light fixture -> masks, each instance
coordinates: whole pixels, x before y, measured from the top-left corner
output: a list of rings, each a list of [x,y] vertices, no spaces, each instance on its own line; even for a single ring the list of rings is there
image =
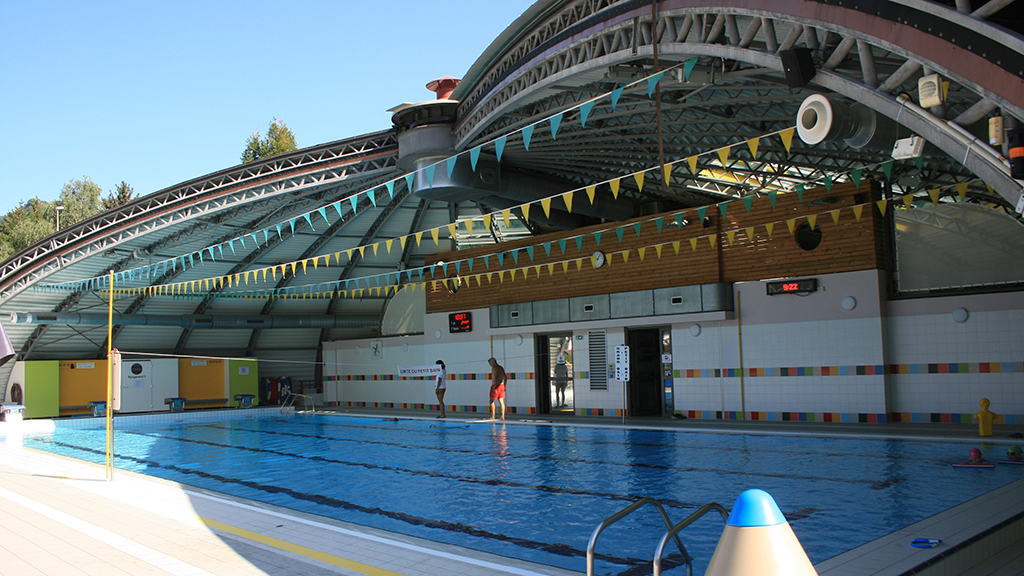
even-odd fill
[[[951,315],[954,322],[959,323],[963,323],[967,321],[969,314],[967,310],[963,308],[958,308],[953,310]]]
[[[856,307],[857,303],[855,298],[851,296],[847,296],[842,300],[841,305],[843,309],[848,311],[852,310]]]
[[[689,328],[689,332],[691,336],[695,337],[699,336],[701,332],[701,328],[699,324],[692,324]]]

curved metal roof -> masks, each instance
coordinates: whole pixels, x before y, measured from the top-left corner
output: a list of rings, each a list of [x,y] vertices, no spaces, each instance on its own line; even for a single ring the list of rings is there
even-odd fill
[[[451,143],[415,165],[398,147],[421,124],[411,123],[220,171],[151,194],[52,236],[1,265],[0,313],[80,314],[80,323],[4,324],[21,359],[102,357],[106,349],[106,327],[87,320],[106,311],[103,291],[109,272],[115,273],[116,312],[148,321],[117,325],[114,345],[153,352],[315,360],[322,340],[376,336],[395,287],[414,281],[429,256],[456,248],[450,224],[512,209],[512,229],[489,215],[490,230],[458,228],[462,245],[501,241],[503,234],[535,233],[646,213],[708,205],[757,194],[852,178],[855,172],[889,181],[893,194],[920,194],[939,189],[943,203],[959,197],[1006,208],[1016,202],[1021,186],[978,133],[989,115],[1024,119],[1024,36],[985,19],[1018,9],[1012,0],[996,0],[967,15],[952,6],[917,0],[865,2],[851,8],[832,1],[779,0],[767,10],[732,1],[548,0],[538,2],[499,36],[470,69],[451,98],[458,101],[455,118],[446,119]],[[780,137],[795,124],[802,101],[817,92],[840,102],[864,104],[889,132],[859,148],[844,140],[808,145]],[[504,182],[497,192],[464,192],[452,203],[423,193],[466,167],[467,162],[492,162]],[[527,224],[515,227],[522,203],[590,187],[595,206],[569,214],[558,200],[547,217],[534,209]],[[919,79],[934,72],[950,84],[944,105],[927,109],[917,105]],[[922,136],[930,145],[921,159],[891,162],[891,137]],[[813,76],[796,82],[783,71],[782,55],[805,47],[813,59]],[[288,371],[306,379],[316,377],[311,363]]]

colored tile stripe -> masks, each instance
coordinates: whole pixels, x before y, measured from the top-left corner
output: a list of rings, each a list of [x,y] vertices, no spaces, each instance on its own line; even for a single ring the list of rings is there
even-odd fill
[[[433,377],[418,376],[414,377],[402,377],[392,374],[374,374],[372,375],[332,375],[323,377],[323,382],[342,381],[375,381],[398,380],[433,380]],[[482,373],[476,374],[470,373],[468,374],[449,374],[448,378],[450,381],[455,380],[490,380],[491,373]],[[519,373],[508,372],[507,375],[508,380],[519,380],[521,379],[530,380],[535,378],[535,373],[531,372]]]
[[[747,377],[767,377],[880,375],[887,374],[962,374],[975,373],[1024,373],[1024,362],[982,362],[980,363],[943,363],[837,366],[745,368]],[[672,371],[675,378],[717,378],[722,377],[735,378],[741,376],[741,370],[737,368],[723,369],[679,369]]]

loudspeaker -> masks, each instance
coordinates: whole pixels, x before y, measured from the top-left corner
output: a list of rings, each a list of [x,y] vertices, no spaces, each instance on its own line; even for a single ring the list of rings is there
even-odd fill
[[[816,74],[816,70],[813,61],[811,50],[807,48],[793,48],[795,49],[785,50],[779,52],[785,76],[787,83],[790,88],[800,88],[806,86]]]

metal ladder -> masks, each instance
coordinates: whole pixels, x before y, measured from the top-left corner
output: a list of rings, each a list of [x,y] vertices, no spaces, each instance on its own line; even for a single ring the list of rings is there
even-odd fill
[[[628,506],[604,520],[593,532],[587,547],[587,576],[594,576],[594,550],[597,539],[604,529],[642,507],[649,504],[655,506],[668,530],[661,538],[656,548],[652,564],[653,570],[653,576],[661,576],[661,559],[665,548],[670,538],[675,541],[685,561],[687,569],[687,576],[692,576],[692,558],[679,538],[677,533],[711,511],[718,511],[725,522],[728,518],[728,512],[722,505],[715,503],[706,504],[677,524],[672,525],[668,515],[663,506],[657,499],[645,497]]]
[[[291,394],[287,401],[282,406],[280,410],[281,414],[286,414],[288,408],[295,408],[296,399],[300,397],[305,399],[304,403],[304,407],[310,409],[315,413],[315,405],[311,396],[303,394]]]

